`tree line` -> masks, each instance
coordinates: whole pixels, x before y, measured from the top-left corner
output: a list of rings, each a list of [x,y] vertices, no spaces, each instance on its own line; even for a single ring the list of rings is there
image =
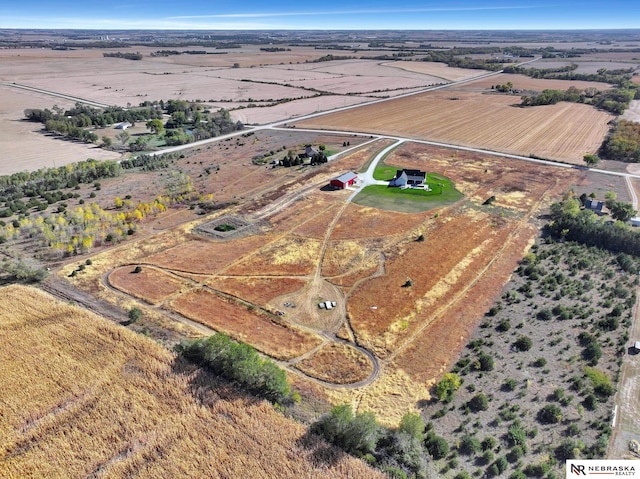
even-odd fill
[[[612,252],[636,256],[640,256],[640,235],[630,226],[623,223],[636,213],[630,204],[609,199],[606,204],[610,209],[615,223],[606,222],[592,211],[588,209],[582,208],[579,200],[570,195],[562,201],[555,203],[551,206],[551,216],[552,220],[545,228],[547,233],[555,237],[584,244],[590,246],[595,246]]]
[[[553,79],[590,81],[607,83],[621,87],[628,87],[631,82],[631,78],[635,68],[609,70],[605,68],[601,68],[595,73],[578,73],[574,71],[577,69],[576,63],[565,67],[541,69],[512,65],[507,66],[503,69],[504,73],[515,74],[522,74],[532,78]]]
[[[25,171],[8,175],[0,176],[0,201],[11,201],[26,197],[45,196],[47,192],[67,188],[73,188],[80,184],[92,183],[102,178],[109,178],[119,176],[122,171],[120,165],[114,161],[100,161],[89,159],[84,161],[54,168],[44,168],[29,172]]]
[[[104,54],[103,52],[103,57],[110,57],[126,59],[131,60],[141,60],[143,59],[143,55],[139,52],[134,53],[130,52],[105,52]]]
[[[631,162],[640,162],[640,124],[630,121],[624,120],[620,120],[615,123],[605,139],[600,149],[600,156],[607,159]]]
[[[219,333],[207,338],[184,342],[177,346],[177,350],[183,357],[208,369],[254,394],[275,403],[281,403],[294,400],[294,395],[287,380],[286,373],[281,369],[270,359],[262,358],[255,349],[246,344],[235,341],[225,334]]]
[[[555,104],[561,101],[589,104],[595,107],[612,113],[618,115],[623,113],[633,99],[640,99],[640,89],[636,88],[622,89],[616,89],[601,91],[589,88],[582,90],[573,87],[566,90],[546,89],[537,94],[531,95],[526,95],[521,97],[521,106],[534,106]]]

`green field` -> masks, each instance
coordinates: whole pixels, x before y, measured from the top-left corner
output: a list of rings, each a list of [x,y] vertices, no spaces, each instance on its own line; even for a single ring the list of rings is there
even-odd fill
[[[432,173],[427,173],[427,183],[432,191],[426,191],[422,189],[403,189],[381,185],[374,185],[366,187],[354,198],[353,202],[360,205],[373,207],[386,210],[412,213],[426,211],[451,204],[463,197],[461,193],[455,189],[455,186],[451,180],[443,176]],[[375,179],[389,179],[388,171],[393,171],[391,178],[395,176],[396,167],[385,167],[376,168],[374,175]],[[380,178],[377,175],[379,171],[387,176]]]

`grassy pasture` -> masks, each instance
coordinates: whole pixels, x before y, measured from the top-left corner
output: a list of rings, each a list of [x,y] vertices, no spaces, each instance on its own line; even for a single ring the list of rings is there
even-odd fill
[[[411,213],[427,211],[448,205],[462,198],[462,194],[457,191],[454,187],[449,187],[444,183],[429,182],[432,191],[427,191],[419,189],[404,189],[389,187],[382,185],[372,185],[365,188],[354,200],[355,203],[365,206],[374,206],[381,209]],[[441,189],[441,185],[445,185]]]
[[[228,386],[217,384],[213,378],[177,360],[175,356],[151,340],[126,330],[77,307],[63,303],[34,288],[13,286],[2,289],[0,316],[0,342],[11,346],[0,349],[2,413],[0,417],[0,476],[8,478],[44,477],[59,478],[109,477],[115,479],[135,477],[144,478],[206,477],[214,479],[237,477],[327,478],[334,477],[380,478],[384,476],[355,459],[335,451],[314,437],[307,437],[305,428],[276,412],[270,404],[240,395]]]

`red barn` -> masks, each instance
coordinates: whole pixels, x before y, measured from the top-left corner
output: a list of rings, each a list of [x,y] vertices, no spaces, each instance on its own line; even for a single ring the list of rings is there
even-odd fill
[[[330,181],[330,185],[337,188],[344,189],[352,185],[356,182],[358,178],[356,173],[351,172],[347,172],[331,180]]]

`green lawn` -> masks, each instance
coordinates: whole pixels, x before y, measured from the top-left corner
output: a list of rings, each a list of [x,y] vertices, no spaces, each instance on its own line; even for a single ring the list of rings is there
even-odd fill
[[[397,170],[402,168],[397,167],[383,164],[381,161],[376,167],[373,175],[374,179],[378,180],[389,181],[395,177]]]
[[[368,186],[353,199],[354,203],[386,210],[412,213],[425,211],[454,203],[464,196],[454,188],[456,187],[451,180],[443,176],[431,173],[427,174],[427,183],[432,191],[427,191],[420,189],[403,189],[381,185]],[[395,167],[385,167],[392,168],[395,176]]]

